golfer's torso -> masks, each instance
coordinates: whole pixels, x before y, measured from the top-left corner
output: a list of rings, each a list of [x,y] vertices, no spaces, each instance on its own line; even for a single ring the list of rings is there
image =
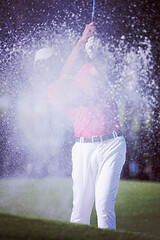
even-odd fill
[[[104,135],[110,132],[120,129],[120,126],[116,112],[114,103],[108,93],[101,84],[96,81],[89,70],[93,65],[90,63],[83,66],[78,73],[75,78],[74,82],[75,86],[79,88],[80,90],[78,101],[68,108],[67,114],[72,122],[74,129],[76,137],[84,137],[99,136]]]

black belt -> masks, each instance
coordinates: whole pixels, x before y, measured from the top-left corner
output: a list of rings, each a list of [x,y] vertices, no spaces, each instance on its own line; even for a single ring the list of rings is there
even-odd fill
[[[123,135],[121,131],[119,129],[118,131],[114,131],[108,134],[101,136],[85,137],[76,137],[76,142],[88,143],[101,142],[111,139],[122,136]]]

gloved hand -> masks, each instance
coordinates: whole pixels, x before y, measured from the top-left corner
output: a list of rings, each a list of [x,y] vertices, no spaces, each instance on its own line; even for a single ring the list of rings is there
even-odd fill
[[[96,28],[93,22],[87,25],[86,26],[84,31],[80,40],[81,42],[86,43],[91,36],[95,36],[96,32]]]

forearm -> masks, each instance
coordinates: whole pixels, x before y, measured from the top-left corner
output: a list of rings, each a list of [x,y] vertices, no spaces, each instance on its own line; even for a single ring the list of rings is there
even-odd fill
[[[83,50],[85,43],[81,38],[80,38],[77,44],[74,49],[73,49],[66,62],[63,68],[60,76],[60,80],[64,79],[71,75],[73,71],[77,60],[80,56],[81,50]]]
[[[59,78],[53,83],[49,86],[49,94],[50,98],[57,98],[59,99],[65,96],[68,96],[68,93],[70,89],[70,85],[72,81],[74,74],[73,74],[77,65],[76,65],[78,57],[80,56],[81,50],[85,48],[85,45],[88,40],[88,38],[94,35],[94,32],[95,28],[94,23],[90,23],[90,24],[86,26],[84,31],[81,37],[75,47],[72,51],[67,60],[61,72],[61,74]],[[72,93],[70,94],[73,94],[73,90]]]
[[[94,36],[95,28],[94,23],[91,23],[86,26],[84,31],[82,35],[77,44],[69,56],[63,68],[61,73],[59,81],[60,80],[68,78],[66,77],[71,75],[75,65],[77,59],[80,55],[81,50],[85,48],[85,45],[88,40],[89,37]]]
[[[71,82],[73,71],[75,64],[76,61],[80,54],[80,52],[84,45],[83,40],[82,42],[80,38],[79,40],[75,47],[72,51],[67,60],[63,68],[62,69],[60,76],[55,82],[51,83],[48,89],[49,96],[51,99],[54,95],[54,99],[57,98],[59,99],[60,98],[65,95],[66,97],[68,90],[68,86],[70,85],[69,83]]]

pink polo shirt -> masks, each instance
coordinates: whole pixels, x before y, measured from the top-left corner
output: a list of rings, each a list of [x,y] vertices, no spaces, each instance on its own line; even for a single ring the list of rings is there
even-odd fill
[[[73,125],[76,137],[86,137],[99,136],[121,129],[119,121],[117,115],[114,103],[103,83],[95,77],[94,70],[93,71],[94,66],[93,63],[87,63],[82,66],[72,82],[71,87],[73,87],[73,95],[73,100],[70,95],[71,100],[69,104],[63,104],[63,108],[59,107],[71,121]],[[54,82],[49,87],[49,96],[54,103],[55,94],[54,96]],[[64,100],[65,102],[65,95]]]

